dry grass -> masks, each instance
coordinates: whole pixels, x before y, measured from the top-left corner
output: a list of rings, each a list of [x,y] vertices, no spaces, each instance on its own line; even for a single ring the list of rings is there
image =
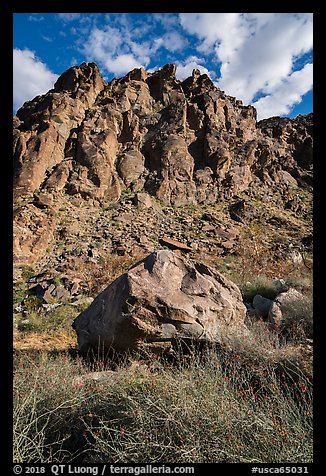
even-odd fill
[[[300,463],[312,461],[312,416],[311,385],[294,362],[291,369],[284,359],[282,368],[276,365],[274,359],[251,354],[248,349],[241,352],[222,349],[209,349],[184,353],[180,348],[173,361],[142,354],[137,356],[137,365],[126,366],[124,361],[113,374],[108,372],[103,379],[86,378],[90,371],[79,358],[72,359],[68,354],[51,355],[47,353],[17,353],[15,359],[14,400],[14,462],[112,462],[116,463],[139,462],[169,462],[173,463],[198,462],[287,462]],[[105,370],[104,362],[97,362],[97,370]],[[270,348],[275,350],[275,344],[271,339]],[[299,377],[293,379],[295,368]]]
[[[89,263],[89,266],[83,270],[83,280],[87,285],[90,296],[95,296],[122,274],[126,272],[131,266],[145,257],[142,253],[132,257],[128,255],[109,254],[109,255],[100,259],[98,263]]]
[[[71,331],[69,332],[65,330],[60,330],[55,332],[14,332],[14,339],[13,346],[15,350],[20,351],[38,350],[50,352],[51,351],[66,351],[77,346],[77,338],[75,333]]]

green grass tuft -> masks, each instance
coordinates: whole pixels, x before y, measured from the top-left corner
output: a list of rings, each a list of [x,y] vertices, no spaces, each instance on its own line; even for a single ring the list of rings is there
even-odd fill
[[[267,298],[274,300],[279,293],[279,288],[273,283],[271,279],[264,276],[258,276],[258,277],[249,282],[243,283],[240,287],[241,293],[242,291],[243,300],[248,303],[251,303],[255,295],[259,294],[260,295]]]

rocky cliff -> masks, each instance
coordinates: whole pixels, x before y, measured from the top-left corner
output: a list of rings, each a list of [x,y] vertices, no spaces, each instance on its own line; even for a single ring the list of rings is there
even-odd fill
[[[283,205],[295,207],[296,195],[293,190],[310,190],[312,185],[312,114],[291,119],[275,117],[257,122],[255,109],[228,95],[216,87],[207,75],[194,70],[192,76],[182,81],[176,79],[176,66],[170,63],[154,73],[149,73],[142,69],[135,69],[123,77],[105,83],[95,63],[84,63],[66,71],[59,78],[51,91],[24,104],[14,118],[14,259],[17,264],[35,263],[42,259],[60,231],[64,235],[59,213],[67,210],[72,222],[82,227],[82,211],[85,204],[99,211],[109,207],[126,195],[137,196],[139,200],[152,198],[163,206],[175,207],[220,204],[234,199],[244,192],[259,191],[260,195],[281,196]],[[78,233],[71,230],[66,235],[78,237]]]

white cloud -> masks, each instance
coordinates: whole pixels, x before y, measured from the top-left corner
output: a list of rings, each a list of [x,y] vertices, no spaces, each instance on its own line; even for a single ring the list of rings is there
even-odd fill
[[[74,21],[80,18],[81,14],[79,13],[58,13],[59,18],[63,20],[65,22],[69,22]]]
[[[117,76],[122,75],[137,67],[145,66],[149,63],[149,59],[146,55],[146,49],[141,49],[138,44],[128,41],[127,43],[121,32],[118,28],[110,27],[108,24],[104,29],[94,28],[90,32],[88,40],[81,50],[86,56],[88,60],[97,62],[108,71],[113,73]]]
[[[159,22],[166,28],[173,28],[177,26],[179,21],[178,22],[178,18],[177,14],[165,13],[153,13],[151,14],[155,21]]]
[[[105,62],[107,58],[108,54],[113,55],[116,53],[117,49],[121,43],[120,33],[118,29],[109,27],[104,30],[98,28],[94,28],[91,32],[87,41],[84,46],[84,52],[87,56],[89,58],[93,57],[96,61]]]
[[[43,39],[48,42],[50,43],[53,42],[53,38],[49,37],[50,36],[41,35],[42,39]]]
[[[13,49],[13,90],[14,110],[17,110],[24,102],[32,99],[36,96],[46,93],[50,89],[52,89],[54,84],[58,77],[59,76],[50,71],[46,64],[36,57],[34,52],[27,49],[23,50],[17,49]]]
[[[123,54],[116,57],[115,59],[111,58],[106,61],[106,70],[114,72],[118,76],[122,75],[130,71],[135,68],[139,68],[143,66],[133,55],[129,54]]]
[[[136,22],[132,23],[127,15],[119,15],[118,18],[112,18],[109,14],[106,18],[108,23],[100,27],[93,27],[89,32],[87,41],[81,46],[80,50],[86,57],[90,61],[97,61],[101,67],[117,76],[125,74],[135,67],[142,67],[147,68],[151,61],[157,54],[159,49],[164,49],[173,53],[179,52],[187,46],[187,40],[183,35],[178,32],[173,30],[165,31],[159,35],[154,35],[149,41],[149,24]],[[174,19],[179,19],[176,15]]]
[[[174,31],[172,31],[164,34],[162,38],[161,37],[161,42],[160,46],[162,46],[169,51],[174,52],[180,51],[181,50],[187,46],[187,40],[178,33]]]
[[[108,71],[113,73],[117,76],[122,75],[137,67],[146,67],[150,61],[150,55],[152,51],[152,47],[149,42],[139,43],[132,40],[130,32],[106,25],[103,29],[93,28],[89,35],[88,40],[81,50],[86,56],[88,60],[97,62]]]
[[[257,110],[257,118],[258,120],[276,115],[285,115],[289,113],[293,106],[300,103],[303,95],[312,89],[312,83],[313,65],[309,62],[300,70],[294,72],[290,75],[280,84],[278,86],[271,90],[271,93],[261,98],[252,104]]]
[[[247,103],[251,103],[257,94],[268,95],[265,101],[265,109],[274,115],[280,110],[290,110],[292,105],[299,102],[305,88],[300,83],[294,70],[295,61],[304,54],[310,52],[313,46],[312,13],[188,13],[180,15],[180,23],[187,32],[196,36],[200,40],[196,48],[204,55],[213,55],[220,64],[220,77],[216,84],[228,94],[235,96]],[[312,68],[306,68],[303,77],[311,76],[308,82],[312,88]],[[260,114],[263,114],[263,98],[255,103],[260,106]],[[282,99],[276,97],[282,92]],[[273,100],[275,105],[275,112],[272,108]]]
[[[78,65],[78,59],[77,61],[76,57],[72,57],[70,60],[70,67],[72,67]]]
[[[192,71],[195,69],[199,69],[201,73],[202,74],[206,74],[211,77],[215,74],[213,73],[208,71],[208,69],[201,64],[200,63],[200,59],[195,56],[193,56],[186,59],[182,62],[176,62],[177,68],[176,75],[177,79],[182,80],[183,80],[192,75]]]
[[[43,16],[33,15],[29,15],[28,20],[29,21],[35,22],[39,22],[44,20],[44,17]]]
[[[180,15],[181,24],[188,33],[194,34],[202,41],[197,50],[203,53],[212,51],[216,45],[216,54],[220,61],[228,61],[236,50],[243,42],[246,37],[249,33],[242,21],[241,15],[236,13],[186,13]]]
[[[128,46],[134,57],[137,62],[142,65],[148,65],[150,61],[150,57],[153,53],[155,50],[153,46],[148,42],[140,43],[140,44],[129,39],[128,42]]]

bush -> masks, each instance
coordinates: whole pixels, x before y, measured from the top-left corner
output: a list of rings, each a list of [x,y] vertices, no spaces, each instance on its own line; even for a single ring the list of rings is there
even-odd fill
[[[283,322],[281,327],[281,331],[286,333],[287,337],[294,342],[300,342],[306,339],[313,339],[313,303],[311,299],[306,298],[302,299],[298,299],[282,305]]]
[[[28,265],[23,265],[22,268],[22,277],[26,280],[28,280],[36,275],[35,271],[33,267]]]
[[[26,313],[29,313],[40,310],[42,306],[43,301],[42,298],[39,297],[34,295],[29,295],[24,301],[23,306],[24,304],[24,309]]]
[[[48,311],[41,307],[37,307],[39,298],[35,296],[31,296],[28,301],[29,305],[24,307],[25,314],[20,316],[20,318],[17,323],[18,330],[26,332],[36,332],[53,331],[65,329],[70,329],[72,321],[78,314],[80,312],[78,307],[74,307],[67,304],[58,305],[58,306]]]
[[[260,295],[267,298],[274,300],[279,293],[278,286],[274,284],[271,279],[264,276],[259,276],[250,282],[247,282],[239,286],[243,297],[243,300],[248,303],[251,303],[255,295],[259,294]]]
[[[97,380],[84,378],[88,370],[79,359],[73,359],[66,354],[55,356],[40,354],[28,357],[19,353],[15,359],[14,398],[14,462],[20,462],[111,462],[115,463],[140,462],[173,463],[208,462],[289,462],[312,462],[312,412],[309,385],[301,382],[304,399],[294,399],[293,392],[284,385],[270,363],[246,364],[240,354],[208,350],[204,353],[178,354],[177,365],[150,357],[129,368],[121,367],[106,378]]]
[[[26,298],[27,294],[27,287],[26,283],[22,281],[17,281],[19,282],[14,283],[13,290],[13,304],[15,305],[19,304]]]
[[[98,263],[89,263],[83,273],[83,279],[89,289],[89,293],[91,296],[95,296],[102,291],[112,282],[138,261],[144,258],[143,254],[131,257],[128,255],[119,256],[118,254],[110,254],[105,257],[101,257]]]

